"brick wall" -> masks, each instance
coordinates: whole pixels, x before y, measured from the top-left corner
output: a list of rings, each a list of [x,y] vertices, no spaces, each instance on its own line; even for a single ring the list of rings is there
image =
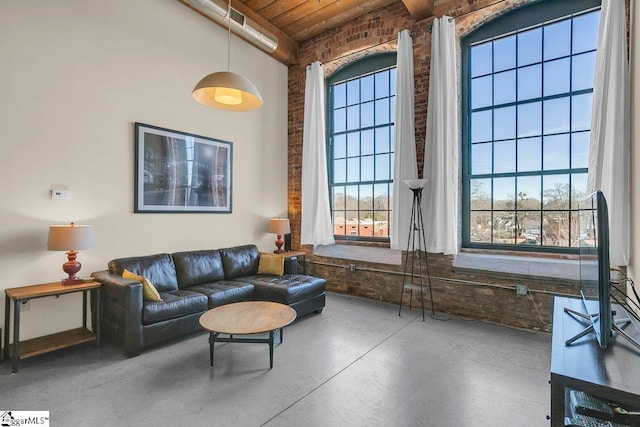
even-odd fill
[[[398,32],[407,28],[412,32],[415,70],[415,117],[418,170],[421,175],[423,161],[428,92],[432,18],[417,22],[413,21],[401,1],[370,14],[364,15],[302,43],[299,51],[300,65],[289,67],[288,122],[288,152],[289,156],[288,193],[288,212],[291,223],[293,249],[307,251],[307,272],[327,279],[329,290],[396,304],[400,301],[403,265],[396,266],[314,256],[310,247],[300,246],[302,140],[303,136],[305,67],[314,61],[323,62],[326,76],[359,59],[376,53],[396,50]],[[544,280],[523,276],[513,276],[454,271],[451,257],[438,254],[429,254],[435,311],[525,328],[549,330],[553,293],[577,294],[575,283]],[[508,0],[498,3],[493,0],[434,0],[434,16],[448,15],[455,17],[457,34],[461,37],[494,17],[533,0]],[[516,296],[515,284],[525,284],[532,291],[526,296]],[[418,293],[414,292],[413,308],[419,307]],[[426,307],[430,309],[431,300],[427,289]],[[356,272],[349,272],[348,264],[356,264]],[[408,306],[408,294],[404,294],[403,303]]]
[[[553,294],[568,294],[577,295],[576,282],[564,280],[551,281],[540,278],[502,274],[488,274],[475,271],[454,271],[452,264],[452,257],[439,254],[428,254],[428,260],[434,308],[440,319],[442,313],[456,315],[464,318],[475,319],[522,328],[549,331],[551,321]],[[306,273],[326,278],[328,282],[328,290],[395,304],[399,304],[403,282],[404,256],[402,265],[393,265],[314,256],[307,255]],[[425,287],[424,309],[430,314],[431,300],[429,289]],[[530,290],[526,296],[517,296],[515,290],[516,284],[524,285]],[[413,299],[411,303],[413,310],[420,309],[419,292],[413,290]],[[403,292],[403,313],[408,313],[409,299],[409,291]],[[349,271],[349,264],[355,264],[356,272]],[[309,252],[310,248],[302,247]]]

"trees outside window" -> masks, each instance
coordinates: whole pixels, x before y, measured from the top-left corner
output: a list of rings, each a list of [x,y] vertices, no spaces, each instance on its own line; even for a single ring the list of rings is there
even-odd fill
[[[571,251],[578,247],[577,209],[579,200],[586,197],[592,95],[600,12],[598,2],[586,0],[570,0],[554,2],[543,2],[519,9],[484,26],[463,40],[463,246],[506,249]]]
[[[389,241],[392,201],[394,150],[395,84],[396,78],[395,53],[388,55],[380,55],[364,59],[345,68],[328,79],[328,160],[330,201],[336,239],[375,240]]]

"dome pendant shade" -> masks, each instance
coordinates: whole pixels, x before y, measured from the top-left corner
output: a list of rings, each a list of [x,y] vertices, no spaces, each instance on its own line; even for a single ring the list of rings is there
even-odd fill
[[[260,107],[263,103],[262,97],[254,85],[247,79],[237,74],[229,72],[216,72],[206,76],[198,82],[192,93],[192,97],[199,103],[212,107],[225,110],[236,111],[249,111]]]
[[[217,88],[214,96],[215,100],[221,103],[229,105],[237,105],[242,103],[242,92],[236,89],[224,88]]]

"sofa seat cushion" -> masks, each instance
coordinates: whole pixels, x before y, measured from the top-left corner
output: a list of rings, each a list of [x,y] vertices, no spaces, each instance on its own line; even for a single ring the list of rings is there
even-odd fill
[[[246,301],[252,298],[252,295],[254,291],[254,285],[250,283],[235,281],[220,280],[215,282],[193,286],[188,290],[204,294],[208,299],[208,308],[210,309],[222,305],[235,302]]]
[[[277,302],[289,305],[304,300],[324,293],[326,289],[326,280],[321,278],[303,275],[287,275],[281,276],[255,275],[242,279],[253,284],[255,288],[253,299]]]
[[[163,301],[144,301],[142,316],[143,324],[147,325],[196,313],[207,311],[207,297],[201,293],[184,290],[177,290],[168,292],[160,292]]]

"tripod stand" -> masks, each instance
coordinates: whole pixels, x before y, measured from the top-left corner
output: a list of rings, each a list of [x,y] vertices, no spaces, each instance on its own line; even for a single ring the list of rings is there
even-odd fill
[[[421,205],[421,199],[423,187],[426,180],[410,180],[405,182],[409,186],[413,193],[413,201],[411,213],[405,263],[403,277],[399,306],[399,317],[401,314],[403,297],[405,289],[409,290],[409,309],[412,309],[412,299],[414,290],[419,290],[421,303],[423,321],[425,320],[424,303],[424,291],[423,256],[426,276],[430,294],[432,315],[434,312],[434,308],[428,261],[428,255],[426,249],[426,240],[424,232],[424,226]],[[419,283],[414,283],[414,278],[419,278]],[[410,263],[410,272],[408,273]]]

